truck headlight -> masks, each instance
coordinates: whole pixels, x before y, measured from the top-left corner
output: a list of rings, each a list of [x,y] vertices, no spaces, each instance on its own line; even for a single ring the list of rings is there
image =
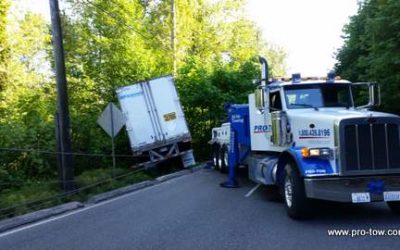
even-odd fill
[[[333,156],[333,150],[329,148],[306,148],[306,147],[301,149],[301,153],[304,158],[308,158],[313,157],[320,158],[331,159]]]

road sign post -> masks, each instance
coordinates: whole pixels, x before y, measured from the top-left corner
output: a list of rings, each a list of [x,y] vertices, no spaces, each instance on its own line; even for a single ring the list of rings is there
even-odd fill
[[[115,147],[114,136],[115,138],[114,131],[114,124],[113,113],[114,105],[110,105],[111,124],[111,134],[112,150],[113,168],[112,174],[114,179],[115,175],[116,161],[115,157]]]

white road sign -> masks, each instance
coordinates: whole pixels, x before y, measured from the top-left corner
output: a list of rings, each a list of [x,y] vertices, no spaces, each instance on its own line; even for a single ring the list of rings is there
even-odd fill
[[[118,134],[121,129],[125,124],[126,120],[125,117],[119,109],[113,103],[109,103],[103,112],[98,119],[97,122],[105,131],[110,137],[114,137]]]

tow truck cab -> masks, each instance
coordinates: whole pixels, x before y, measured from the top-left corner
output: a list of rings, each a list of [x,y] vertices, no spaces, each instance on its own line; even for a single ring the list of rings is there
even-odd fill
[[[278,81],[260,85],[253,94],[249,94],[248,105],[233,104],[226,107],[230,123],[225,123],[223,127],[213,129],[213,136],[211,142],[214,146],[213,154],[216,167],[222,169],[222,164],[229,165],[230,181],[234,186],[234,169],[239,165],[247,165],[250,179],[257,183],[261,183],[270,187],[276,186],[283,198],[289,215],[294,218],[300,218],[310,213],[311,199],[317,199],[355,203],[377,201],[387,201],[390,208],[396,212],[400,211],[400,117],[392,114],[371,111],[370,109],[380,103],[379,89],[375,83],[354,83],[344,80],[338,80],[330,75],[325,79],[304,79],[294,74],[291,81]],[[369,103],[356,108],[353,98],[353,90],[364,85],[369,91]],[[216,131],[224,131],[223,136],[217,136]]]

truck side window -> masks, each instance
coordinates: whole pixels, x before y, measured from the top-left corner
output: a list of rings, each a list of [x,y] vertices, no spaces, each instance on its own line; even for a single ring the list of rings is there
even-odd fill
[[[280,93],[281,92],[277,91],[270,94],[270,111],[282,110],[282,104],[281,100]]]

